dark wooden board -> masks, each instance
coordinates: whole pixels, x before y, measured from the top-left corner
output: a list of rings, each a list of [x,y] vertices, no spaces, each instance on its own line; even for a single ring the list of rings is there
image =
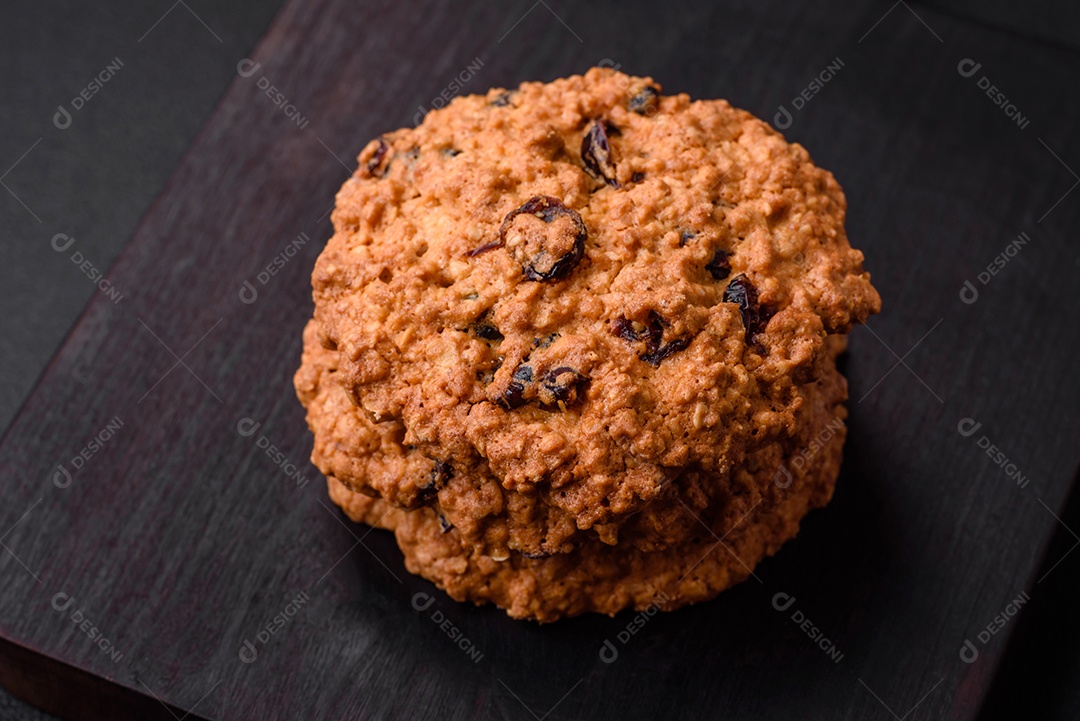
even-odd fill
[[[1043,48],[903,3],[848,10],[833,2],[794,10],[785,6],[636,8],[616,3],[420,5],[289,2],[253,55],[262,67],[236,81],[109,273],[124,301],[93,300],[0,446],[0,468],[9,486],[0,519],[3,594],[0,598],[0,680],[55,710],[58,686],[26,679],[25,668],[70,681],[84,695],[72,717],[145,717],[124,694],[155,698],[200,718],[392,717],[487,718],[975,718],[1016,621],[982,644],[977,635],[1018,596],[1037,587],[1052,537],[1080,454],[1080,385],[1071,359],[1080,346],[1077,244],[1076,145],[1071,128],[1080,100],[1044,89],[1076,86],[1080,64],[1074,53]],[[606,60],[698,97],[723,97],[770,120],[838,56],[844,67],[801,109],[785,132],[836,173],[849,194],[849,229],[886,301],[885,313],[854,333],[846,368],[851,384],[851,429],[836,502],[806,520],[802,534],[747,582],[711,603],[652,618],[624,644],[618,636],[635,617],[583,618],[545,627],[511,621],[496,609],[460,606],[405,572],[391,537],[348,525],[331,506],[307,457],[311,444],[290,385],[310,304],[307,276],[329,228],[326,213],[358,150],[377,133],[406,124],[479,58],[467,91],[578,72]],[[1031,119],[1020,129],[977,86],[985,74]],[[976,276],[1023,231],[1031,240],[984,286]],[[1021,489],[978,446],[986,435],[1031,482]],[[844,654],[834,663],[791,619],[798,610]],[[264,285],[257,276],[302,233],[309,238]],[[263,77],[309,122],[299,128],[260,87]],[[458,629],[483,656],[473,663],[431,616]],[[84,463],[71,462],[115,418],[122,424]],[[289,608],[297,611],[263,644],[258,632]],[[115,649],[116,660],[71,618],[76,613]],[[959,298],[965,279],[981,291],[974,305]],[[965,57],[983,64],[972,78],[956,70]],[[959,658],[966,638],[981,652],[972,664]],[[983,424],[970,438],[956,430],[965,417]],[[784,613],[773,606],[780,592],[797,599]],[[606,639],[619,650],[613,664],[600,657]],[[246,280],[259,290],[252,304],[239,297]],[[435,605],[415,611],[418,593],[431,594]],[[250,436],[237,431],[244,418],[261,424]]]

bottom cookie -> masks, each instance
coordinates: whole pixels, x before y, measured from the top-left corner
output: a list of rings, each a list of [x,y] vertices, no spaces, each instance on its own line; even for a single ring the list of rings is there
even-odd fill
[[[696,513],[700,523],[681,541],[659,551],[643,551],[626,539],[613,546],[594,539],[567,553],[532,559],[516,552],[501,561],[480,553],[470,544],[464,544],[458,530],[441,522],[436,511],[427,506],[409,511],[352,491],[331,476],[328,480],[330,496],[352,520],[394,531],[409,571],[431,580],[457,601],[492,602],[513,617],[547,622],[592,611],[611,615],[628,608],[642,610],[653,606],[666,610],[709,599],[749,576],[756,564],[796,534],[806,512],[829,501],[839,471],[844,437],[846,382],[832,364],[823,377],[803,390],[805,401],[798,433],[782,445],[778,442],[754,453],[739,471],[743,491]],[[679,496],[689,510],[695,504]],[[679,492],[680,478],[673,482]]]

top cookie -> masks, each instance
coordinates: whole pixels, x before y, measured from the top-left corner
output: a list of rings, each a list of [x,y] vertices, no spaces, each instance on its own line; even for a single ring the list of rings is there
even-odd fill
[[[413,129],[401,129],[371,142],[359,155],[359,171],[341,188],[332,218],[335,230],[312,275],[322,345],[338,351],[342,385],[375,422],[392,421],[404,429],[403,443],[438,463],[442,478],[482,466],[508,490],[539,494],[587,528],[639,510],[686,468],[725,474],[757,448],[794,433],[801,386],[819,377],[826,362],[825,340],[878,311],[881,302],[844,232],[845,196],[831,174],[813,165],[806,151],[755,118],[721,100],[691,102],[687,95],[662,96],[653,80],[596,68],[581,76],[457,99]]]

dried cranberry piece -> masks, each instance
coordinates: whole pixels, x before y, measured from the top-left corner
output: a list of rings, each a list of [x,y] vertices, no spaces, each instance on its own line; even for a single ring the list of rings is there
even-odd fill
[[[557,405],[561,403],[565,405],[570,405],[578,401],[579,393],[588,379],[572,367],[560,366],[544,373],[541,379],[538,396],[542,405]]]
[[[581,148],[581,155],[585,168],[590,175],[615,187],[620,187],[616,179],[615,165],[611,155],[610,145],[604,123],[600,121],[594,121],[583,138]]]
[[[389,165],[391,148],[382,136],[370,143],[361,154],[361,158],[367,155],[366,160],[361,160],[360,174],[364,177],[380,178],[385,176]],[[368,148],[374,148],[370,152]]]
[[[659,99],[659,90],[652,86],[645,86],[635,95],[630,100],[628,106],[630,110],[636,113],[644,115],[649,115],[656,111]]]
[[[501,240],[494,240],[496,241],[491,241],[471,250],[466,253],[466,257],[474,257],[486,252],[502,246],[504,242]]]
[[[663,318],[655,311],[650,311],[648,323],[644,324],[634,322],[623,317],[618,318],[614,323],[613,332],[624,339],[633,342],[644,340],[650,349],[654,349],[659,346],[665,324]]]
[[[677,352],[684,350],[691,342],[691,338],[680,338],[661,345],[653,351],[645,353],[639,356],[643,361],[654,366],[659,366],[663,360]]]
[[[752,344],[754,336],[763,331],[772,315],[769,309],[760,305],[756,289],[744,274],[738,274],[729,284],[723,293],[723,302],[738,303],[745,330],[745,340],[748,345]]]
[[[663,333],[668,324],[657,311],[650,311],[647,324],[635,323],[623,317],[618,318],[613,325],[613,333],[626,340],[633,342],[644,340],[646,347],[645,351],[639,355],[640,359],[654,366],[658,366],[663,360],[675,353],[685,349],[690,343],[692,339],[688,338],[679,338],[666,343],[662,342]]]
[[[705,268],[715,280],[722,280],[726,278],[730,275],[731,269],[729,259],[730,254],[725,250],[721,249],[717,249],[712,258],[705,266]]]
[[[533,348],[545,348],[550,347],[559,336],[559,333],[556,332],[540,338],[535,339],[533,342]]]
[[[624,317],[618,317],[613,323],[612,330],[613,334],[631,342],[640,340],[640,336],[634,327],[632,322]]]
[[[485,340],[498,341],[503,340],[503,336],[499,331],[497,327],[491,324],[478,324],[474,326],[474,333],[480,338]]]
[[[535,196],[520,207],[507,214],[500,228],[498,244],[489,243],[472,251],[468,255],[473,256],[498,245],[507,245],[513,257],[521,264],[525,278],[534,281],[554,281],[568,275],[583,258],[587,229],[580,215],[557,199],[549,196]],[[507,236],[518,215],[531,215],[541,220],[548,227],[542,232],[518,232],[508,241]],[[569,218],[569,224],[551,225],[560,218]]]
[[[533,369],[528,365],[520,365],[512,375],[512,379],[506,390],[499,399],[499,404],[508,409],[515,409],[525,404],[527,400],[524,396],[527,388],[532,384],[533,378]]]
[[[497,341],[501,341],[504,337],[495,324],[491,321],[491,310],[488,309],[473,323],[472,328],[476,336],[484,340]]]
[[[430,473],[428,481],[418,492],[418,498],[422,501],[428,501],[437,494],[453,476],[453,468],[446,461],[437,460]]]

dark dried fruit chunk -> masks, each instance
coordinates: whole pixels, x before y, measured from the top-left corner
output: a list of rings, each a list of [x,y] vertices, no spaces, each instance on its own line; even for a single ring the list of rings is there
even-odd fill
[[[588,379],[572,367],[562,366],[547,371],[543,374],[538,391],[539,400],[544,405],[571,405],[578,400],[580,392]]]
[[[631,177],[631,181],[634,183],[639,183],[643,181],[646,175],[642,172],[635,172]]]
[[[679,243],[679,247],[684,247],[689,240],[691,240],[697,236],[696,232],[692,230],[685,229],[680,232]]]
[[[495,325],[486,324],[478,324],[474,326],[474,332],[480,339],[495,341],[500,341],[504,338]]]
[[[435,467],[432,472],[432,476],[437,485],[440,489],[444,486],[446,482],[453,478],[453,469],[451,465],[444,461],[436,461]]]
[[[655,112],[658,106],[659,96],[659,90],[652,86],[645,86],[635,95],[630,100],[628,106],[630,110],[636,113],[644,115],[650,115]]]
[[[491,241],[471,250],[466,253],[466,257],[474,257],[486,252],[502,246],[504,241],[500,240]]]
[[[528,365],[522,365],[517,368],[513,374],[512,379],[506,390],[499,399],[499,404],[508,409],[515,409],[525,404],[527,400],[524,396],[527,388],[532,385],[533,377],[533,369]]]
[[[639,356],[644,361],[654,366],[659,366],[663,360],[677,352],[684,350],[690,344],[691,338],[680,338],[661,345],[653,351],[647,352]]]
[[[428,481],[418,492],[418,498],[423,502],[428,501],[436,495],[438,491],[442,489],[453,476],[453,468],[447,463],[443,461],[436,461],[430,473]]]
[[[491,106],[500,107],[505,107],[510,105],[511,97],[511,91],[503,91],[489,103]]]
[[[500,228],[498,244],[487,244],[470,252],[470,257],[501,244],[506,245],[513,257],[521,264],[525,278],[534,281],[554,281],[568,275],[583,258],[587,229],[579,213],[568,208],[558,199],[548,196],[534,196],[523,205],[507,214]],[[538,219],[542,224],[526,220],[530,216]]]
[[[594,121],[583,138],[581,148],[581,157],[586,170],[590,175],[615,187],[620,187],[616,179],[615,164],[611,156],[610,145],[604,123],[600,121]]]
[[[472,329],[476,336],[484,340],[497,341],[501,341],[504,337],[492,320],[491,310],[487,309],[473,324]]]
[[[614,321],[613,332],[624,339],[633,342],[645,340],[648,347],[654,348],[659,346],[663,331],[664,322],[661,316],[654,311],[650,311],[648,323],[644,324],[621,317]]]
[[[613,334],[631,342],[645,340],[646,350],[639,355],[640,359],[654,366],[658,366],[663,360],[675,353],[685,349],[690,343],[692,339],[688,338],[681,338],[672,340],[666,343],[662,343],[663,333],[668,324],[657,311],[650,311],[647,324],[638,323],[621,317],[616,320],[613,326]]]
[[[454,527],[445,517],[442,513],[439,513],[438,518],[440,525],[441,532],[445,534],[450,531]]]
[[[550,347],[559,336],[559,333],[552,333],[544,337],[538,338],[533,341],[533,348],[545,348]]]
[[[721,249],[717,249],[712,258],[705,266],[705,268],[715,280],[722,280],[726,278],[730,275],[731,269],[729,259],[729,253],[725,250]]]
[[[361,152],[359,173],[364,177],[380,178],[385,176],[389,165],[391,149],[383,137],[374,140]]]
[[[510,410],[518,408],[531,401],[535,401],[544,406],[556,406],[563,408],[578,401],[582,390],[589,380],[572,367],[562,366],[546,371],[536,378],[532,366],[523,363],[515,371],[506,389],[496,402],[501,406]]]
[[[624,339],[631,342],[640,340],[639,331],[635,329],[633,322],[623,317],[619,317],[613,323],[612,330],[613,334]]]
[[[753,342],[754,336],[763,331],[772,315],[768,308],[763,307],[759,303],[756,289],[744,274],[738,274],[729,284],[723,293],[723,302],[738,303],[745,330],[745,341],[750,346]]]

